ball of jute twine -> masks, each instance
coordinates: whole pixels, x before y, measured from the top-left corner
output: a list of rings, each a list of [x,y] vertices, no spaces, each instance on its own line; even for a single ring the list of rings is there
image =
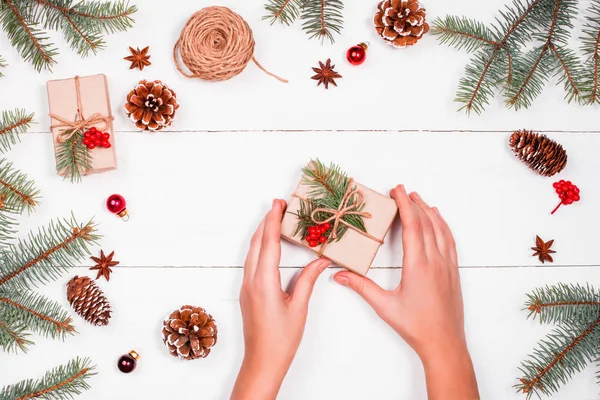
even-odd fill
[[[265,70],[254,58],[254,51],[255,43],[251,29],[245,20],[239,15],[226,7],[213,6],[204,8],[192,15],[181,31],[180,37],[174,47],[173,56],[177,70],[186,77],[195,78],[211,81],[222,81],[230,79],[242,72],[251,60],[263,71],[269,75],[285,83],[288,81]],[[183,63],[191,73],[184,71],[179,60],[178,54]]]

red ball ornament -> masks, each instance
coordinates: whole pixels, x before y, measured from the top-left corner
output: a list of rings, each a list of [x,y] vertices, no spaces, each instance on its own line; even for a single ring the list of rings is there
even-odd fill
[[[106,204],[107,208],[110,212],[115,214],[121,218],[126,222],[129,218],[128,212],[126,208],[126,201],[124,197],[118,194],[112,194],[107,200]]]
[[[119,370],[124,373],[129,373],[136,369],[137,361],[140,357],[137,352],[132,350],[127,354],[120,357],[117,364]]]
[[[366,52],[368,48],[368,43],[361,43],[348,49],[346,56],[349,63],[355,66],[361,65],[366,59]]]

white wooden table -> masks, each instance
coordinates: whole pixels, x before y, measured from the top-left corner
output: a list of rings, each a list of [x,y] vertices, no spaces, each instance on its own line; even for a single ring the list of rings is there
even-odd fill
[[[109,283],[100,282],[115,311],[109,327],[95,328],[75,316],[78,335],[63,343],[39,337],[27,355],[0,355],[0,386],[37,375],[76,356],[90,356],[98,368],[83,399],[227,399],[244,351],[238,297],[243,262],[249,237],[274,197],[288,198],[298,180],[300,167],[312,157],[341,164],[355,179],[383,193],[399,182],[416,191],[445,214],[458,241],[468,338],[483,399],[523,399],[511,386],[517,382],[519,364],[550,328],[528,320],[522,306],[531,289],[559,282],[600,284],[600,257],[598,253],[600,146],[599,108],[567,105],[554,79],[529,111],[506,110],[498,96],[482,116],[466,117],[452,100],[468,55],[440,46],[431,34],[411,49],[393,50],[376,37],[371,21],[377,0],[346,2],[344,31],[333,46],[308,40],[299,25],[281,28],[262,21],[262,1],[219,0],[245,17],[255,32],[257,59],[271,71],[291,80],[286,86],[251,65],[237,78],[219,84],[186,79],[176,72],[170,55],[181,27],[193,12],[214,2],[181,0],[172,5],[160,0],[139,0],[134,30],[108,37],[108,49],[92,59],[80,60],[56,34],[61,51],[54,73],[35,73],[1,37],[0,52],[10,63],[1,82],[0,110],[21,107],[36,113],[37,125],[7,157],[37,182],[44,198],[36,213],[22,218],[22,232],[74,211],[81,221],[94,215],[100,229],[102,249],[116,251],[117,266]],[[354,293],[332,282],[333,269],[320,278],[313,295],[305,337],[279,397],[286,400],[365,399],[425,399],[424,375],[417,357]],[[55,175],[48,116],[45,80],[98,73],[107,73],[116,121],[119,170],[89,177],[74,186]],[[513,157],[507,144],[509,132],[522,128],[543,131],[566,147],[570,162],[559,178],[571,179],[582,189],[582,202],[549,215],[558,200],[548,179],[540,178]],[[208,359],[186,362],[170,357],[160,338],[162,318],[183,304],[201,305],[214,315],[219,325],[219,343]],[[141,79],[161,79],[176,90],[181,107],[171,131],[154,134],[138,133],[121,111],[128,91]],[[452,13],[491,21],[506,0],[470,1],[426,1],[429,20]],[[377,257],[369,276],[385,287],[394,287],[401,276],[400,232],[396,226]],[[553,399],[592,399],[598,396],[592,367],[568,383]],[[310,79],[313,65],[330,57],[344,78],[327,92]],[[286,283],[311,259],[311,253],[284,243],[281,276]],[[556,241],[556,263],[542,267],[530,252],[536,234]],[[150,46],[152,66],[141,72],[128,70],[127,46]],[[114,192],[125,195],[132,219],[125,224],[104,209],[105,198]],[[367,39],[371,43],[366,64],[357,68],[345,63],[345,49]],[[73,274],[91,274],[84,265],[40,291],[68,306],[64,286]],[[128,376],[117,371],[116,359],[133,348],[142,355],[136,371]]]

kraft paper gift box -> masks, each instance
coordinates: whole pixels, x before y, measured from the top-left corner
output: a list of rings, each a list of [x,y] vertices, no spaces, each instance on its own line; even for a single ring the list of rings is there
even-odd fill
[[[351,183],[362,195],[364,199],[364,206],[361,211],[369,213],[371,217],[363,217],[366,233],[351,229],[347,229],[341,239],[311,248],[303,236],[302,231],[295,234],[298,224],[297,212],[301,209],[301,202],[311,197],[312,188],[306,183],[301,180],[290,200],[282,221],[281,234],[283,238],[293,243],[306,247],[327,258],[336,264],[364,276],[368,271],[398,211],[394,200],[353,181]],[[333,225],[333,221],[329,224]]]
[[[58,137],[62,131],[69,128],[64,126],[64,121],[74,122],[80,105],[83,118],[88,119],[93,118],[107,121],[106,127],[103,121],[99,123],[98,129],[111,135],[110,139],[111,147],[107,148],[97,147],[91,150],[92,160],[91,171],[81,171],[82,175],[94,172],[102,172],[117,169],[114,132],[107,80],[104,74],[48,81],[47,88],[53,140],[55,153],[59,145]],[[61,175],[65,175],[65,171],[56,171]],[[61,121],[52,116],[60,117]],[[89,126],[84,130],[88,130],[92,126]]]

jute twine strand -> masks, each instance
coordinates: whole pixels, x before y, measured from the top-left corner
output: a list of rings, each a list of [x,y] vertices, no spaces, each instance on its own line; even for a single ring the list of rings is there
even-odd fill
[[[59,129],[60,132],[57,138],[57,143],[63,143],[72,137],[76,133],[83,130],[95,127],[102,131],[108,129],[112,120],[115,119],[111,116],[106,116],[99,113],[92,114],[87,120],[84,116],[83,107],[81,98],[80,79],[77,75],[75,78],[75,86],[77,101],[77,112],[74,121],[67,120],[55,114],[49,114],[50,117],[59,122],[60,123],[51,125],[50,129]]]
[[[312,222],[318,225],[333,221],[331,239],[335,240],[337,237],[337,231],[340,223],[341,224],[378,243],[383,244],[382,240],[367,233],[346,222],[343,218],[347,215],[357,215],[366,218],[372,218],[371,214],[363,211],[359,211],[365,203],[363,192],[353,187],[353,179],[349,178],[347,189],[337,209],[331,208],[317,208],[312,211],[311,216]],[[317,219],[317,213],[322,213],[331,214],[329,218],[321,219]],[[329,242],[326,242],[321,245],[319,252],[319,256],[323,255],[326,247]],[[305,201],[308,200],[294,192],[293,196]],[[349,204],[352,198],[356,197],[355,203]]]
[[[226,7],[213,6],[204,8],[193,14],[184,26],[173,50],[173,57],[177,70],[183,75],[189,78],[198,78],[210,81],[222,81],[230,79],[240,74],[251,60],[264,72],[282,82],[287,83],[288,81],[269,72],[258,63],[254,56],[255,43],[251,29],[245,20],[239,15]],[[181,63],[183,63],[191,73],[184,71]]]

